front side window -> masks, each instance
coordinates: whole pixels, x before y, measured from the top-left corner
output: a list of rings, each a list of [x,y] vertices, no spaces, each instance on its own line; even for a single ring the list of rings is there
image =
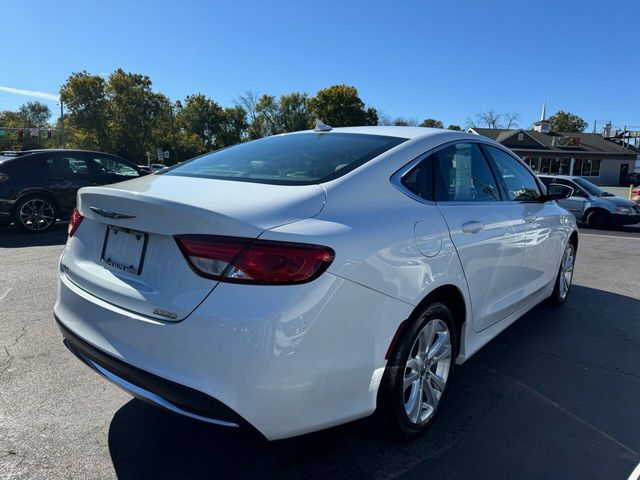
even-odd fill
[[[580,187],[585,190],[591,195],[596,197],[600,197],[605,196],[605,191],[601,189],[597,186],[587,180],[580,178],[576,178],[575,181]]]
[[[89,153],[88,155],[90,159],[94,164],[99,172],[99,173],[109,175],[115,175],[127,177],[136,177],[140,175],[134,168],[126,163],[121,161],[114,157],[108,156],[103,156]]]
[[[496,165],[499,174],[502,178],[507,190],[508,195],[510,200],[519,201],[533,201],[539,199],[542,194],[538,185],[533,175],[515,158],[500,149],[490,146],[484,146]]]
[[[329,132],[327,133],[304,133],[269,137],[241,144],[204,155],[163,172],[163,175],[185,176],[288,185],[304,185],[322,183],[339,177],[405,141],[406,138],[361,134]]]
[[[436,199],[440,201],[495,201],[500,200],[498,188],[487,161],[478,145],[473,143],[460,143],[445,148],[433,154],[436,164]]]

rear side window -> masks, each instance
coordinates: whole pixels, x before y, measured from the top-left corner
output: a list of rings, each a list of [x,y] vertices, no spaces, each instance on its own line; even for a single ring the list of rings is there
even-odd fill
[[[432,156],[431,156],[421,162],[402,178],[402,184],[409,190],[416,195],[424,199],[433,200],[434,198],[433,185],[433,165]]]
[[[3,162],[0,168],[10,176],[16,176],[20,175],[29,176],[37,175],[43,172],[46,166],[44,157],[37,155],[28,155],[30,156],[18,157],[11,160]]]
[[[46,158],[46,168],[49,175],[54,178],[66,178],[81,175],[89,175],[89,170],[87,164],[81,154],[71,153],[67,154],[65,153],[52,155]]]
[[[494,161],[507,189],[507,192],[510,200],[519,201],[534,201],[541,197],[542,193],[534,177],[520,162],[510,155],[503,151],[494,147],[486,146],[486,150]]]
[[[488,163],[478,145],[471,143],[459,143],[443,149],[433,154],[436,161],[436,200],[441,201],[496,201],[500,200],[499,190]]]
[[[354,169],[406,140],[402,138],[372,135],[330,132],[332,133],[306,133],[269,137],[238,145],[207,154],[165,171],[163,175],[175,175],[288,185],[305,185],[325,182],[339,177]]]

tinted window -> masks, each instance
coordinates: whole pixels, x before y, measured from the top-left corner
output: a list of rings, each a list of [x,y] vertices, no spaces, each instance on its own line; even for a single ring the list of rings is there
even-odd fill
[[[430,157],[421,162],[402,178],[402,182],[404,186],[416,195],[422,198],[432,200],[434,199],[433,188],[433,168],[432,157]]]
[[[497,166],[498,173],[502,178],[507,189],[507,192],[510,200],[523,201],[530,201],[538,199],[541,195],[539,187],[533,175],[516,159],[502,150],[493,147],[487,146],[485,147]]]
[[[553,178],[549,177],[538,177],[541,181],[547,188],[551,185],[554,180]],[[556,182],[554,183],[557,183],[557,179]]]
[[[339,177],[406,140],[402,138],[359,134],[339,133],[304,133],[270,137],[234,146],[205,155],[165,171],[163,175],[174,175],[235,180],[265,183],[300,185],[324,182]]]
[[[444,201],[493,201],[500,200],[497,186],[487,161],[477,144],[460,143],[443,149],[433,154],[437,167],[436,172],[437,200]]]
[[[61,178],[79,175],[89,175],[89,170],[87,164],[80,154],[68,153],[70,154],[58,154],[50,156],[46,158],[46,170],[51,178]]]
[[[575,178],[574,181],[581,187],[593,196],[599,197],[604,196],[605,192],[594,184],[585,179],[579,178]]]
[[[19,157],[20,158],[12,157],[14,159],[2,162],[1,166],[3,171],[10,175],[16,176],[21,175],[36,175],[41,173],[45,168],[45,160],[43,156],[29,155],[31,156]]]
[[[139,176],[138,171],[130,165],[120,160],[115,157],[89,153],[87,155],[96,167],[99,173],[110,175],[116,175],[128,177],[135,177]]]

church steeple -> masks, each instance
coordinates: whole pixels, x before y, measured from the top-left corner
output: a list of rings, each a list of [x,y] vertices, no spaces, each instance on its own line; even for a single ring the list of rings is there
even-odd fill
[[[543,103],[542,109],[541,116],[540,120],[534,123],[533,130],[538,132],[545,133],[550,133],[550,122],[546,118],[546,99]]]

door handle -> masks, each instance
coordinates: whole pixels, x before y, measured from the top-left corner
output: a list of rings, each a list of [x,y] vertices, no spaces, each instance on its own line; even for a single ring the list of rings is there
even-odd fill
[[[532,223],[537,221],[541,218],[540,217],[534,214],[526,214],[524,217],[525,222],[530,223]]]
[[[476,233],[483,229],[485,225],[481,222],[473,221],[469,221],[465,223],[463,223],[461,228],[463,232],[468,233]]]

